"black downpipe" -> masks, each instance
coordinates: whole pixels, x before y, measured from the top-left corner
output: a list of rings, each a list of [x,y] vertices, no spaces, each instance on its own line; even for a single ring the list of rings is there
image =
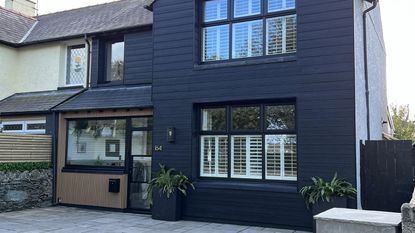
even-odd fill
[[[87,80],[86,87],[87,89],[90,88],[91,81],[90,78],[90,69],[91,53],[91,45],[89,40],[88,39],[87,34],[85,34],[85,41],[87,45],[87,67],[86,82]]]
[[[364,11],[363,14],[363,30],[364,50],[364,58],[365,78],[365,85],[366,105],[367,113],[366,118],[367,128],[367,132],[368,140],[371,140],[370,125],[370,101],[369,80],[368,62],[368,58],[367,33],[367,17],[368,13],[375,9],[377,7],[378,3],[379,0],[372,0],[369,2],[372,2],[372,6]]]

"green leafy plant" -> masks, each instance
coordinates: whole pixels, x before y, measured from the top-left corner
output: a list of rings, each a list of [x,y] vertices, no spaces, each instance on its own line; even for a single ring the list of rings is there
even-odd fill
[[[40,170],[44,170],[52,168],[52,164],[49,162],[17,162],[15,163],[0,163],[0,171],[10,172],[11,171],[27,171]]]
[[[168,198],[170,198],[176,190],[180,191],[186,197],[188,188],[190,187],[194,190],[195,188],[187,176],[186,176],[180,172],[178,172],[173,168],[167,169],[166,166],[159,164],[160,170],[156,177],[151,180],[148,187],[147,192],[147,199],[152,206],[153,200],[153,193],[157,187],[158,191],[159,189],[160,195],[164,195]]]
[[[308,208],[312,205],[314,205],[320,201],[326,202],[330,202],[336,197],[346,197],[353,198],[357,191],[352,184],[343,179],[339,179],[336,173],[331,181],[329,182],[324,181],[321,177],[312,177],[313,185],[303,187],[300,191],[300,193],[303,197],[305,201]]]

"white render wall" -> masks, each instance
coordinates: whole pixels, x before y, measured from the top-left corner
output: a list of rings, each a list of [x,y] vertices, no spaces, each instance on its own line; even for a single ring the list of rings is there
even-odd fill
[[[0,44],[0,100],[5,98],[15,93],[40,91],[55,90],[59,87],[65,87],[66,68],[67,47],[71,45],[84,44],[84,39],[61,42],[55,42],[16,48],[8,47]]]
[[[384,44],[380,10],[381,1],[377,8],[370,13],[367,19],[368,61],[369,77],[370,107],[370,126],[371,140],[382,140],[383,126],[381,121],[388,120],[387,113],[386,74],[386,56]],[[366,118],[367,114],[366,104],[365,83],[364,56],[363,31],[363,11],[372,5],[362,0],[354,0],[354,14],[355,54],[355,107],[356,137],[356,170],[358,197],[358,207],[361,207],[361,199],[360,195],[361,191],[360,172],[360,140],[364,141],[368,139]]]
[[[14,89],[14,85],[16,76],[17,56],[17,51],[14,49],[10,47],[6,46],[0,44],[0,99],[2,99],[7,96],[8,96],[13,93]]]

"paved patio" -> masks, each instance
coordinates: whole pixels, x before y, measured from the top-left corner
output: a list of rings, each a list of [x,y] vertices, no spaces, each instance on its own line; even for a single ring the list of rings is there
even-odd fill
[[[22,211],[5,213],[0,213],[0,233],[13,233],[17,232],[34,233],[48,232],[67,233],[84,233],[88,232],[103,233],[107,232],[116,233],[139,233],[143,232],[154,233],[188,232],[203,233],[232,233],[236,232],[249,233],[264,232],[285,233],[291,233],[295,232],[299,233],[302,231],[283,230],[268,228],[255,227],[199,222],[188,221],[168,222],[154,220],[148,215],[89,210],[76,208],[64,207],[52,207],[50,208],[34,209]]]

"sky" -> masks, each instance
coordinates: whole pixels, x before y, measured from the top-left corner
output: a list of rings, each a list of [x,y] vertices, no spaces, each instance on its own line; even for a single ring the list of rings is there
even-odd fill
[[[411,115],[415,117],[415,25],[415,0],[380,0],[380,5],[382,14],[383,28],[386,48],[387,50],[387,69],[388,91],[388,99],[390,104],[406,105],[410,105]],[[59,11],[91,5],[99,4],[107,2],[111,2],[111,0],[38,0],[39,14],[44,14]],[[0,0],[0,5],[4,7],[4,0]]]

